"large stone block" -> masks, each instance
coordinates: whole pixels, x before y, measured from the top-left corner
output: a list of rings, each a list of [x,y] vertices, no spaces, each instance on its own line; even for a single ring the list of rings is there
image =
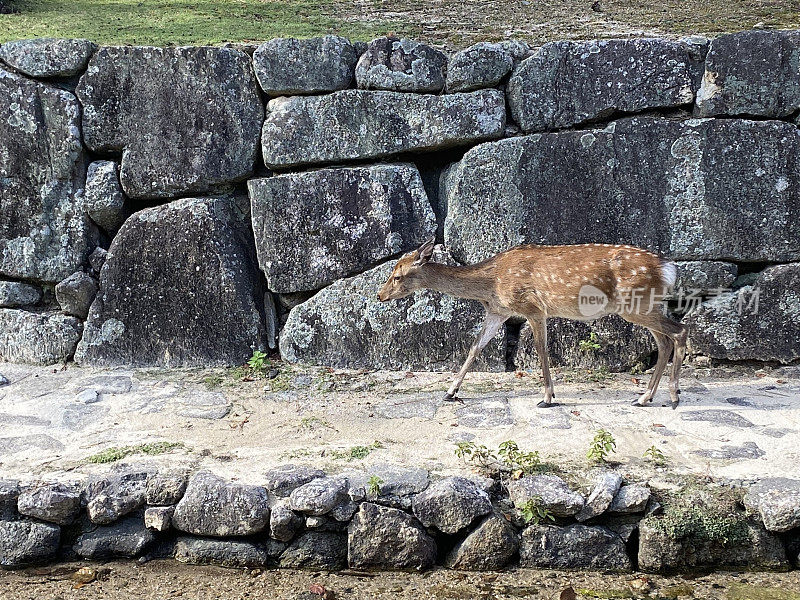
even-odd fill
[[[563,527],[548,525],[534,525],[525,529],[522,534],[520,549],[520,566],[527,568],[566,569],[586,569],[621,572],[632,571],[632,565],[626,551],[624,542],[616,533],[605,527],[589,526],[574,524]]]
[[[768,268],[759,274],[753,285],[743,287],[733,292],[724,293],[702,304],[687,315],[684,321],[689,327],[689,352],[727,360],[756,360],[789,363],[800,358],[800,294],[800,264],[786,264]]]
[[[45,561],[53,557],[58,549],[60,538],[60,526],[32,521],[10,521],[0,520],[0,567],[16,568]]]
[[[529,132],[562,128],[609,116],[618,112],[634,112],[652,108],[673,107],[692,103],[702,70],[702,50],[688,43],[659,39],[633,39],[578,42],[563,41],[544,44],[536,54],[522,62],[512,75],[508,87],[508,98],[513,117],[523,130]]]
[[[445,84],[445,74],[447,63],[447,55],[425,44],[407,39],[400,39],[390,36],[386,36],[371,41],[359,59],[355,69],[355,77],[359,88],[405,92],[440,92]]]
[[[471,263],[521,243],[567,244],[572,243],[630,243],[683,260],[784,261],[800,259],[800,131],[791,124],[774,121],[721,120],[705,119],[681,121],[642,117],[622,119],[601,130],[538,134],[483,144],[472,149],[442,176],[448,211],[444,229],[446,245],[458,261]]]
[[[705,63],[705,71],[700,88],[697,94],[696,109],[699,116],[730,115],[754,115],[779,118],[790,116],[800,108],[800,31],[759,31],[755,30],[720,36],[711,41]]]
[[[266,94],[273,96],[324,93],[348,88],[353,80],[355,65],[358,58],[358,52],[349,40],[338,36],[327,35],[320,37],[302,40],[291,38],[281,38],[268,41],[258,47],[253,56],[253,62],[256,76],[261,87]]]
[[[263,312],[275,309],[265,305],[245,205],[229,198],[213,199],[186,199],[140,211],[129,218],[114,239],[101,272],[100,290],[91,307],[84,336],[76,354],[76,361],[88,364],[117,365],[200,366],[240,364],[257,349],[264,349],[267,344]]]
[[[263,129],[262,146],[264,161],[269,168],[287,168],[302,165],[370,159],[411,152],[445,149],[500,137],[505,127],[505,101],[502,91],[484,90],[467,94],[455,94],[443,96],[408,94],[383,91],[345,90],[324,96],[280,98],[271,101]]]
[[[207,192],[220,186],[244,179],[253,172],[264,113],[249,55],[231,48],[191,47],[165,48],[143,47],[103,47],[95,53],[77,88],[77,94],[83,105],[84,141],[91,150],[99,153],[122,152],[120,179],[125,193],[132,198],[172,198],[182,195]]]
[[[558,318],[548,319],[548,352],[551,365],[592,369],[605,368],[614,372],[624,371],[648,360],[651,354],[657,350],[653,336],[643,327],[629,323],[617,315],[610,315],[592,322],[578,321]],[[521,328],[519,340],[514,356],[514,364],[517,369],[539,370],[540,366],[539,358],[536,353],[531,329],[527,323]]]
[[[11,41],[0,45],[0,60],[22,73],[29,76],[42,78],[74,76],[84,70],[91,56],[97,48],[96,44],[88,40],[79,39],[36,38]]]
[[[81,323],[77,318],[54,312],[31,312],[13,309],[0,309],[0,361],[48,365],[69,360],[74,354],[83,329]]]
[[[454,54],[448,66],[446,85],[448,93],[465,92],[498,85],[504,77],[510,73],[514,63],[514,57],[502,44],[481,42]]]
[[[301,362],[339,367],[403,370],[450,370],[459,368],[482,325],[483,309],[479,303],[459,299],[431,291],[421,291],[401,300],[382,303],[377,300],[377,291],[389,276],[394,263],[386,263],[357,276],[337,281],[291,311],[280,337],[281,357],[290,362]],[[476,362],[476,370],[501,371],[505,369],[505,337],[503,328],[500,334],[489,344]]]
[[[359,272],[389,257],[415,248],[435,234],[436,221],[417,168],[409,163],[348,168],[328,169],[283,175],[249,181],[252,220],[260,266],[266,275],[269,290],[283,293],[318,289],[339,279]]]
[[[85,170],[80,128],[80,108],[76,99],[71,93],[33,81],[0,69],[0,275],[16,278],[54,282],[60,281],[79,268],[92,248],[97,232],[84,212],[82,194]]]
[[[19,282],[5,281],[0,281],[0,307],[5,308],[14,308],[33,305],[37,304],[42,298],[42,290],[36,286]]]

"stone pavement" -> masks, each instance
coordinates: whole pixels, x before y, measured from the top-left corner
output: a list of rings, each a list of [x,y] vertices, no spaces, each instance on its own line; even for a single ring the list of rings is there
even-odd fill
[[[464,465],[454,454],[455,443],[469,440],[495,448],[503,441],[513,439],[524,449],[539,451],[543,459],[567,467],[585,467],[588,446],[597,429],[610,430],[618,446],[613,458],[627,474],[652,469],[641,455],[654,444],[668,457],[667,474],[696,474],[735,479],[756,479],[769,476],[796,477],[800,454],[800,368],[687,367],[683,379],[683,401],[676,411],[669,409],[667,390],[660,390],[653,405],[644,409],[630,406],[650,376],[557,370],[558,405],[550,409],[536,409],[540,391],[539,377],[531,373],[470,373],[462,390],[463,402],[442,401],[451,373],[362,372],[281,366],[276,378],[243,382],[234,370],[152,370],[33,367],[0,363],[0,373],[10,382],[0,387],[0,478],[38,479],[77,478],[109,468],[86,460],[93,456],[155,441],[177,445],[158,455],[132,453],[123,462],[167,464],[171,467],[203,468],[244,481],[258,482],[269,467],[288,462],[313,465],[329,471],[363,469],[386,463],[422,467],[441,474],[464,471]]]

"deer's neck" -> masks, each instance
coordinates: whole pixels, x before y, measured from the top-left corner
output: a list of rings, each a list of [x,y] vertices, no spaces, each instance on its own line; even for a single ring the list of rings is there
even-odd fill
[[[485,269],[474,266],[452,266],[435,263],[427,263],[420,271],[421,287],[438,291],[461,298],[485,301],[490,301],[493,295],[494,276]]]

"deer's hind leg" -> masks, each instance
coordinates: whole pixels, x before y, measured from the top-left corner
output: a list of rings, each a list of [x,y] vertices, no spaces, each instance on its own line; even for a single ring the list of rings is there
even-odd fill
[[[673,366],[669,384],[672,409],[677,408],[680,400],[679,378],[681,366],[686,350],[687,330],[686,326],[660,313],[634,314],[622,312],[620,316],[632,323],[641,325],[649,329],[655,338],[658,348],[658,359],[647,389],[634,404],[643,406],[653,398],[665,370],[671,354],[674,347]]]
[[[467,373],[482,350],[497,333],[508,317],[498,314],[487,312],[485,318],[482,328],[471,348],[467,358],[454,380],[445,396],[445,400],[454,400],[459,389]]]

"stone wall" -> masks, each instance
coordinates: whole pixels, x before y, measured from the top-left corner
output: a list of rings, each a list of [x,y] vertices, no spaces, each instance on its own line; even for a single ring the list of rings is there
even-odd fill
[[[452,55],[410,40],[381,38],[366,44],[332,36],[307,40],[277,39],[255,47],[99,47],[86,40],[26,40],[0,45],[0,360],[48,364],[71,359],[85,364],[226,365],[241,363],[255,351],[278,347],[285,360],[352,368],[451,369],[459,364],[480,324],[480,306],[426,291],[401,302],[381,304],[374,297],[393,260],[435,234],[442,245],[436,259],[466,265],[520,243],[627,243],[639,245],[678,261],[681,287],[694,292],[692,304],[677,296],[671,307],[691,326],[690,351],[720,359],[790,363],[800,358],[800,66],[800,32],[750,31],[710,39],[556,42],[535,49],[521,42],[482,43]],[[591,325],[556,321],[551,326],[551,350],[557,364],[624,369],[651,359],[653,341],[617,318]],[[528,368],[535,359],[529,332],[513,323],[489,346],[479,369]],[[758,312],[746,310],[758,291]]]
[[[322,570],[425,570],[438,565],[460,570],[499,570],[509,566],[625,572],[636,570],[657,573],[687,572],[715,567],[757,570],[787,570],[797,566],[800,537],[800,480],[768,479],[753,485],[728,481],[728,491],[691,487],[670,496],[604,468],[570,475],[570,482],[555,474],[527,474],[520,477],[495,472],[492,477],[472,474],[434,479],[424,469],[374,464],[369,471],[351,471],[330,475],[309,466],[282,465],[255,476],[258,485],[231,482],[205,471],[192,474],[128,466],[79,481],[0,481],[0,568],[16,568],[68,559],[174,558],[181,562],[243,568],[276,567]],[[739,495],[743,506],[727,499]]]

